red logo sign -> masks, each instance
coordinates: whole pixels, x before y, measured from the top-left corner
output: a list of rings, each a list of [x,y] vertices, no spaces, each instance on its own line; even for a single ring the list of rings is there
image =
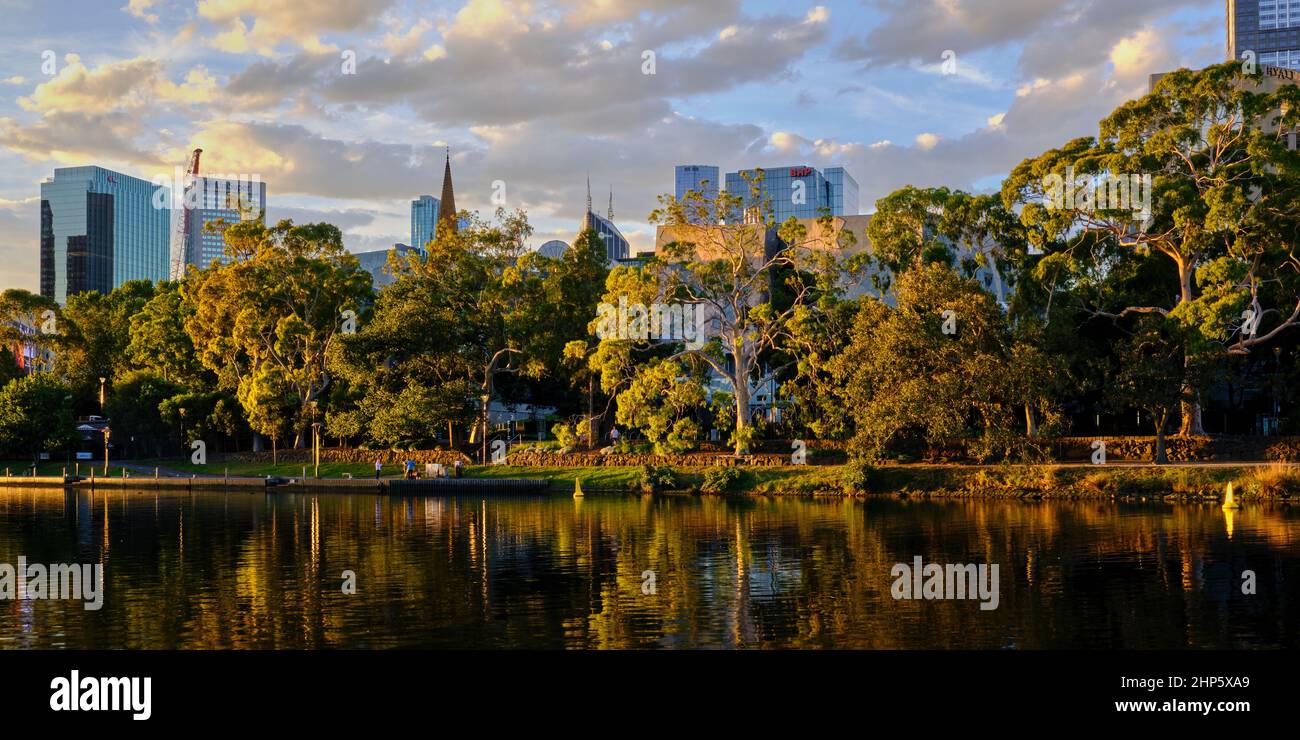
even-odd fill
[[[795,167],[790,169],[789,173],[791,177],[804,177],[812,174],[813,170],[811,167]]]

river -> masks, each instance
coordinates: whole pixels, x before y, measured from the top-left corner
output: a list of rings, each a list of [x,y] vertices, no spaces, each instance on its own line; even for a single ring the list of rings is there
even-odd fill
[[[1198,504],[872,498],[845,500],[606,495],[571,498],[392,497],[388,495],[0,489],[0,563],[102,563],[105,582],[100,609],[87,610],[83,600],[0,600],[0,648],[158,649],[443,648],[818,648],[879,649],[1204,648],[1296,648],[1300,640],[1300,513],[1284,504],[1254,505],[1233,513]],[[998,565],[996,609],[985,599],[898,599],[897,565],[924,563]]]

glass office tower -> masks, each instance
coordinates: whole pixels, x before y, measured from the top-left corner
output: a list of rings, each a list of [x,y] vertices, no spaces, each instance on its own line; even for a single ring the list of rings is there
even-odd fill
[[[41,293],[63,304],[69,295],[90,290],[106,293],[130,280],[143,279],[154,281],[167,279],[169,275],[171,194],[168,189],[140,179],[95,166],[57,168],[52,177],[41,184]]]
[[[429,195],[423,195],[411,202],[411,245],[422,250],[426,248],[429,241],[433,239],[436,233],[436,227],[440,206],[440,200]]]
[[[824,173],[804,165],[765,168],[759,194],[755,195],[743,173],[756,174],[756,169],[727,173],[725,186],[728,192],[739,196],[742,200],[744,212],[730,217],[733,222],[752,221],[770,212],[778,224],[790,218],[807,219],[817,218],[825,211],[835,216],[858,215],[858,183],[843,167],[827,168]]]
[[[705,165],[677,165],[675,169],[675,196],[678,201],[684,200],[688,192],[693,190],[702,191],[705,206],[716,200],[722,184],[720,180],[718,167]],[[687,219],[693,222],[701,220],[692,215]]]
[[[186,257],[186,263],[203,268],[224,259],[224,227],[243,221],[265,221],[266,183],[249,178],[239,179],[200,177],[194,179],[192,194],[186,194],[193,202],[193,216],[190,222],[189,251]]]
[[[1227,0],[1227,59],[1246,59],[1246,52],[1253,52],[1257,63],[1264,65],[1300,69],[1300,0]]]

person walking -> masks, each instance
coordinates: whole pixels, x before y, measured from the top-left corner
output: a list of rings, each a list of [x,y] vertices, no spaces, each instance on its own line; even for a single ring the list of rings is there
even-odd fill
[[[378,481],[380,478],[382,470],[382,458],[377,458],[374,463],[375,479]]]

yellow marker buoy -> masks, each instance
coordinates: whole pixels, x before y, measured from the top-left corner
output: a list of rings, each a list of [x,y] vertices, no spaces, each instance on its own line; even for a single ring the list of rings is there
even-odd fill
[[[573,495],[574,498],[583,498],[585,494],[584,493],[581,488],[580,479],[575,479],[575,487]]]
[[[1241,504],[1235,498],[1233,485],[1231,481],[1226,485],[1225,495],[1222,504],[1222,509],[1237,509],[1241,508]]]

